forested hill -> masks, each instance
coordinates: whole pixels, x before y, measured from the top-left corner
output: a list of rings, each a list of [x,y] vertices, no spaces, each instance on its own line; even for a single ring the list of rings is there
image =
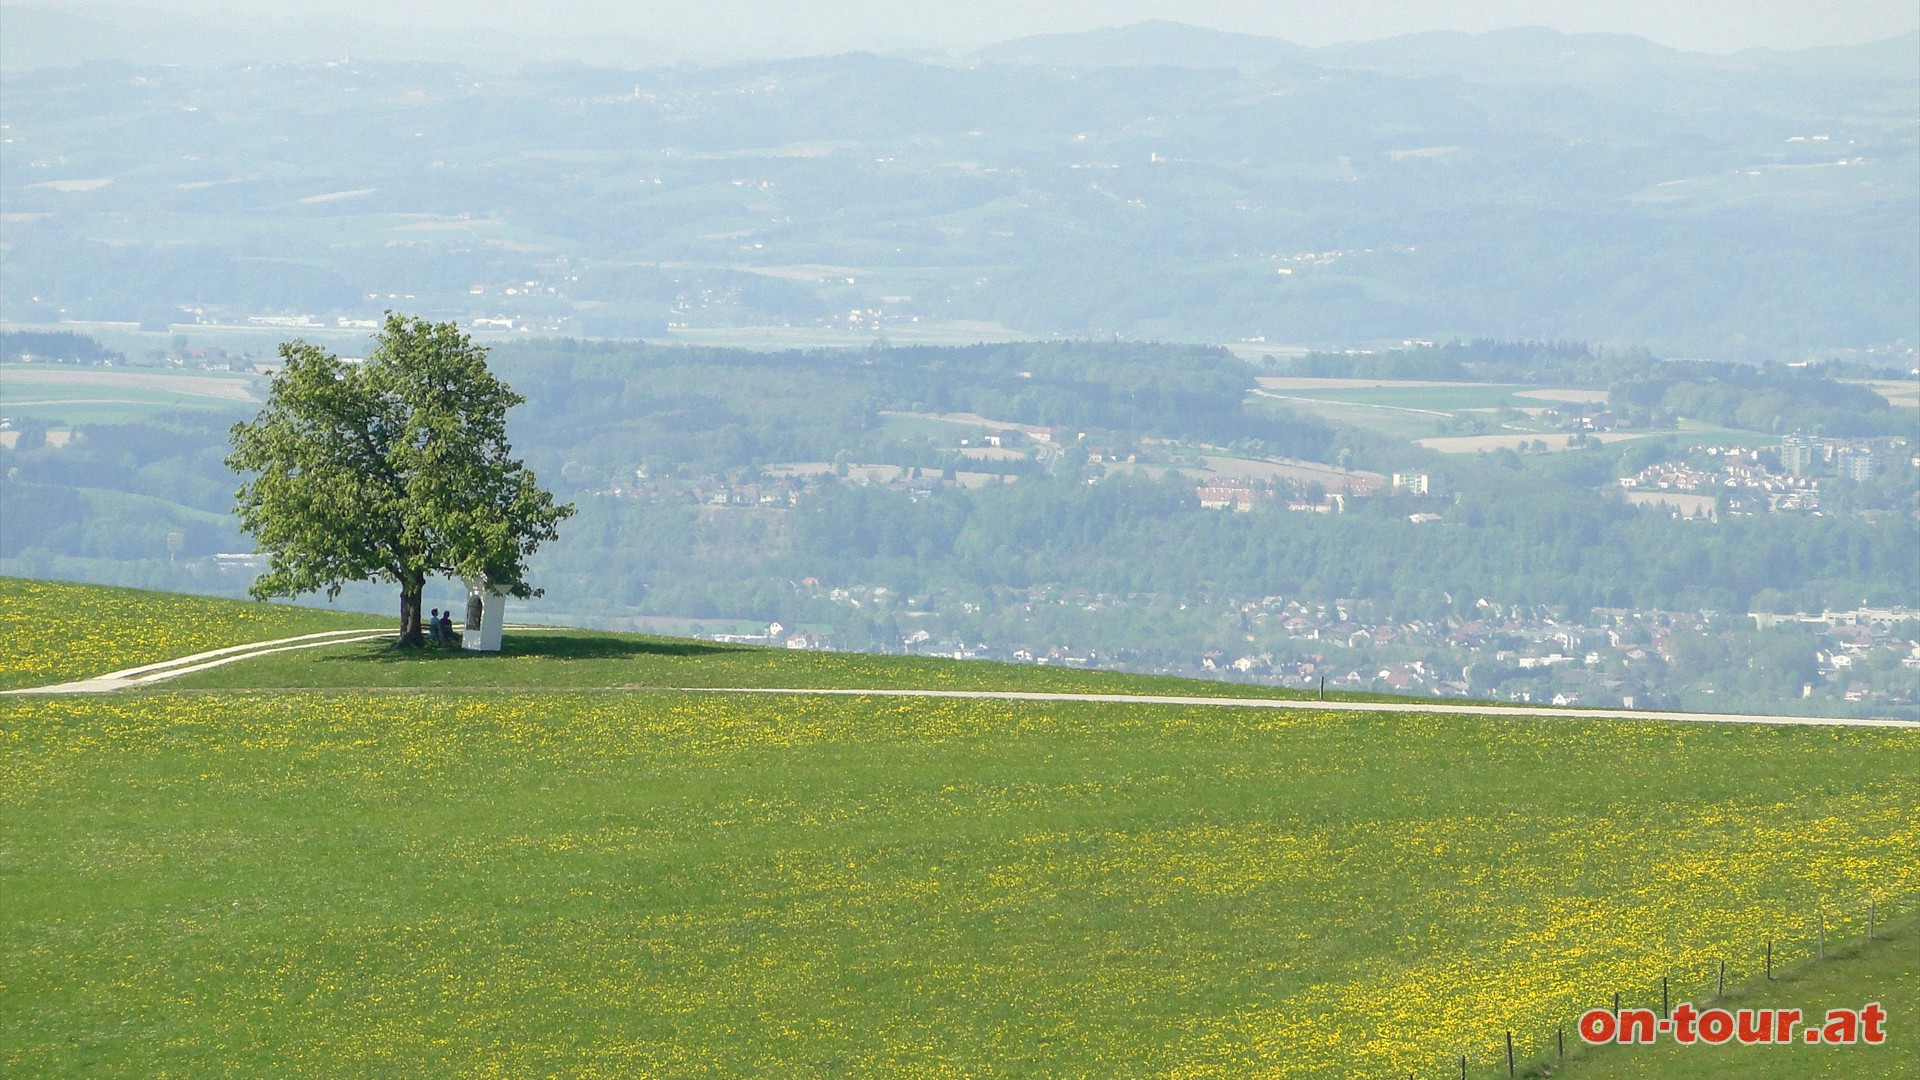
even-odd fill
[[[497,347],[492,366],[528,400],[510,418],[516,451],[580,513],[533,565],[545,612],[594,623],[716,632],[779,621],[842,648],[891,650],[936,640],[943,652],[1100,649],[1104,665],[1190,673],[1208,651],[1349,656],[1349,672],[1383,672],[1376,632],[1432,682],[1493,677],[1485,658],[1534,641],[1587,640],[1596,609],[1622,649],[1680,619],[1751,628],[1746,612],[1816,612],[1861,604],[1920,607],[1911,385],[1836,379],[1829,369],[1711,365],[1562,343],[1471,341],[1345,358],[1346,370],[1451,376],[1425,379],[1305,377],[1213,347],[1082,341],[776,352],[540,339]],[[236,478],[224,466],[229,425],[256,409],[263,383],[246,358],[188,346],[172,358],[7,365],[8,429],[0,433],[0,572],[241,593],[253,574],[230,512]],[[1754,701],[1810,684],[1811,644],[1754,678]],[[1615,697],[1688,702],[1646,667],[1607,674]],[[1905,671],[1897,656],[1872,690],[1891,706]],[[1855,707],[1838,681],[1807,708]],[[105,351],[61,337],[32,343],[75,355]],[[1502,693],[1556,693],[1526,673]],[[1336,371],[1324,355],[1300,361],[1306,371]],[[1773,644],[1719,642],[1721,655]],[[378,591],[353,594],[384,609]]]
[[[880,581],[911,595],[953,585],[990,584],[1020,589],[1059,584],[1099,593],[1246,597],[1375,598],[1380,610],[1411,619],[1473,614],[1475,600],[1492,597],[1584,614],[1594,608],[1746,610],[1762,591],[1787,592],[1804,607],[1859,594],[1886,605],[1912,598],[1911,552],[1920,549],[1920,530],[1911,519],[1887,527],[1804,518],[1738,519],[1715,531],[1661,515],[1655,517],[1541,477],[1507,476],[1503,485],[1464,495],[1440,525],[1409,523],[1418,500],[1382,499],[1339,515],[1297,514],[1276,506],[1246,514],[1195,515],[1191,484],[1117,479],[1097,485],[1070,482],[948,493],[917,503],[870,489],[826,489],[797,516],[790,557],[793,575]]]
[[[1248,404],[1256,370],[1221,349],[1150,344],[1068,342],[771,352],[605,343],[553,342],[517,345],[499,350],[495,362],[508,381],[539,388],[515,421],[526,426],[528,443],[580,460],[651,462],[676,468],[717,469],[772,461],[820,459],[882,439],[882,413],[967,413],[1012,424],[1110,431],[1123,438],[1158,437],[1219,443],[1258,438],[1275,453],[1330,461],[1342,443],[1332,425],[1295,415],[1282,422]],[[942,459],[930,454],[907,462],[933,466]]]

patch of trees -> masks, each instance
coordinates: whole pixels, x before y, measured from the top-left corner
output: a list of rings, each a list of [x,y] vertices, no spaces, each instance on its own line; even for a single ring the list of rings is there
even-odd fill
[[[108,349],[91,336],[66,331],[0,331],[0,359],[8,361],[29,361],[83,364],[119,363],[126,361],[123,353]]]
[[[1865,386],[1835,381],[1802,369],[1699,361],[1666,361],[1646,371],[1612,383],[1608,399],[1614,411],[1643,426],[1661,426],[1680,416],[1726,427],[1776,434],[1797,432],[1832,437],[1861,437],[1912,433],[1912,416],[1896,412],[1885,398]]]
[[[1920,548],[1920,525],[1905,517],[1869,522],[1776,515],[1708,523],[1671,520],[1584,492],[1514,475],[1504,487],[1469,491],[1441,522],[1410,523],[1403,500],[1376,497],[1341,515],[1292,513],[1269,505],[1247,514],[1192,512],[1192,488],[1184,481],[1117,477],[1092,485],[1065,479],[940,494],[918,501],[880,490],[825,489],[801,504],[791,552],[793,571],[887,583],[906,592],[958,582],[982,587],[1057,583],[1111,593],[1150,592],[1184,597],[1286,595],[1316,599],[1373,598],[1398,617],[1471,614],[1477,598],[1585,611],[1595,606],[1744,612],[1756,593],[1775,589],[1804,607],[1910,598],[1919,587],[1910,552]]]
[[[239,542],[236,528],[227,520],[162,499],[109,490],[84,489],[0,480],[0,500],[6,511],[0,518],[0,558],[15,559],[35,554],[119,561],[165,559],[174,556],[196,558],[231,549]]]
[[[517,417],[548,462],[558,453],[604,476],[621,474],[638,463],[707,472],[784,460],[828,460],[844,449],[860,459],[926,467],[943,464],[936,454],[887,445],[875,435],[885,412],[971,413],[1015,424],[1110,432],[1120,443],[1146,437],[1197,439],[1220,445],[1257,442],[1264,453],[1330,462],[1343,444],[1339,433],[1324,421],[1245,403],[1253,369],[1221,349],[1194,346],[1129,343],[1046,342],[954,347],[917,346],[775,352],[560,340],[503,346],[495,355],[500,370],[528,392],[529,404]]]
[[[1483,338],[1382,352],[1356,353],[1313,352],[1290,361],[1283,370],[1289,375],[1318,377],[1487,382],[1600,386],[1623,370],[1636,371],[1658,363],[1647,350],[1597,350],[1582,341],[1511,341]]]

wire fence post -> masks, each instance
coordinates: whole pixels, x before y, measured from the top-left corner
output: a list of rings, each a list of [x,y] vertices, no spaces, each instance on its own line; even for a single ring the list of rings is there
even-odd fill
[[[1824,962],[1827,931],[1825,912],[1823,908],[1817,915],[1816,959]],[[1867,941],[1876,940],[1877,919],[1877,897],[1869,896],[1865,935]],[[1661,1014],[1663,1018],[1671,1019],[1671,974],[1661,976]],[[1774,940],[1770,937],[1764,940],[1764,973],[1766,981],[1774,981]],[[1509,1077],[1517,1077],[1517,1056],[1512,1029],[1505,1032]],[[1718,960],[1716,999],[1724,1000],[1726,995],[1727,960],[1723,957]],[[1555,1030],[1555,1051],[1560,1062],[1565,1060],[1565,1027],[1562,1023]],[[1622,1006],[1622,992],[1616,989],[1612,995],[1612,1011],[1617,1020]],[[1468,1080],[1468,1055],[1460,1054],[1460,1080]]]
[[[1509,1078],[1515,1077],[1515,1057],[1513,1039],[1513,1034],[1509,1029],[1506,1033],[1507,1060],[1509,1071]]]

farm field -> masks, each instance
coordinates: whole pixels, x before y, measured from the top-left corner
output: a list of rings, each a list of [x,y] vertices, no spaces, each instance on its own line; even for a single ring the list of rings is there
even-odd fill
[[[1382,474],[1293,459],[1249,458],[1221,455],[1203,455],[1204,469],[1183,469],[1187,474],[1204,481],[1219,479],[1243,479],[1261,481],[1319,482],[1331,491],[1367,490],[1384,485],[1388,478]]]
[[[256,381],[249,376],[175,372],[159,369],[76,367],[61,365],[0,363],[0,384],[4,384],[7,393],[24,395],[79,394],[136,396],[145,393],[172,397],[207,398],[230,402],[258,404],[260,399],[255,392]]]
[[[1523,390],[1515,393],[1515,398],[1552,402],[1604,404],[1610,396],[1606,390],[1586,388],[1550,388],[1546,389]]]
[[[1350,380],[1356,385],[1322,388],[1276,389],[1265,384],[1295,380],[1259,379],[1259,383],[1268,394],[1302,402],[1319,401],[1442,412],[1446,413],[1474,409],[1490,409],[1526,403],[1518,399],[1534,397],[1526,387],[1506,384],[1458,383],[1445,384],[1410,381],[1369,383],[1365,380]],[[1328,383],[1335,380],[1314,380]]]
[[[1512,390],[1512,384],[1484,384],[1466,383],[1456,380],[1384,379],[1349,377],[1285,376],[1258,376],[1255,381],[1259,388],[1283,392],[1341,392],[1376,389],[1441,388],[1458,388],[1485,385],[1497,385]]]
[[[1630,504],[1644,506],[1662,506],[1687,518],[1704,517],[1717,520],[1717,501],[1715,496],[1677,492],[1645,491],[1624,491],[1623,498]]]
[[[1388,478],[1382,474],[1296,459],[1239,457],[1227,454],[1209,453],[1190,455],[1187,460],[1197,457],[1201,464],[1176,466],[1123,462],[1109,463],[1104,467],[1112,473],[1130,473],[1160,477],[1177,468],[1180,473],[1202,483],[1215,483],[1243,481],[1321,483],[1326,490],[1337,492],[1374,490],[1385,484]]]
[[[1254,402],[1267,401],[1335,423],[1361,427],[1394,437],[1421,441],[1442,434],[1450,423],[1472,419],[1491,421],[1490,415],[1511,408],[1537,413],[1562,402],[1605,400],[1605,392],[1570,388],[1542,388],[1513,384],[1302,377],[1261,377],[1253,394]],[[1485,438],[1519,438],[1518,432],[1481,436]]]
[[[1892,406],[1907,408],[1920,408],[1920,381],[1909,380],[1865,380],[1858,383],[1868,387],[1885,398]]]
[[[176,373],[156,370],[81,368],[42,364],[0,364],[0,410],[13,417],[28,416],[74,423],[127,421],[143,418],[157,411],[180,409],[221,409],[238,412],[257,406],[253,381],[247,377]]]
[[[1545,421],[1503,425],[1490,415],[1511,408],[1535,415],[1560,403],[1604,404],[1607,392],[1588,388],[1534,387],[1516,384],[1449,383],[1424,380],[1392,380],[1301,377],[1261,377],[1252,401],[1267,401],[1335,423],[1362,427],[1444,453],[1473,453],[1522,448],[1542,439],[1550,452],[1569,449],[1567,432],[1554,430]],[[1777,437],[1683,419],[1672,429],[1609,431],[1588,436],[1603,444],[1670,435],[1735,445],[1762,446],[1777,442]],[[1477,434],[1449,434],[1447,425],[1476,420],[1485,422],[1489,429]],[[1885,384],[1895,390],[1906,384]]]
[[[174,401],[157,400],[150,397],[143,400],[130,398],[66,398],[0,402],[6,416],[15,420],[28,418],[59,426],[49,429],[49,444],[55,443],[51,436],[60,431],[70,435],[73,425],[136,423],[153,420],[157,413],[191,409],[209,411],[219,408],[218,403],[198,398],[185,398]],[[0,444],[13,448],[19,431],[7,431],[0,434],[6,437]]]
[[[1537,442],[1544,443],[1546,451],[1562,451],[1575,448],[1571,443],[1572,435],[1562,432],[1520,432],[1522,433],[1432,437],[1415,440],[1419,445],[1443,453],[1474,453],[1505,449],[1520,450]],[[1647,432],[1616,431],[1610,432],[1590,433],[1587,438],[1600,443],[1620,442],[1647,437]]]
[[[1452,413],[1420,406],[1389,405],[1375,402],[1358,402],[1260,390],[1255,390],[1249,402],[1256,407],[1264,404],[1315,416],[1329,423],[1352,426],[1381,433],[1391,437],[1411,440],[1431,435],[1440,429],[1441,422],[1452,418]]]
[[[1672,432],[1651,431],[1643,433],[1649,437],[1662,434],[1671,434],[1690,441],[1704,444],[1716,443],[1757,447],[1775,446],[1780,442],[1779,436],[1746,430],[1725,427],[1700,421],[1682,418]]]
[[[1044,669],[750,649],[578,631],[509,632],[506,655],[400,658],[372,643],[262,657],[133,694],[0,698],[0,1016],[0,1072],[173,1074],[975,1075],[1395,1076],[1504,1075],[1503,1033],[1516,1030],[1524,1063],[1583,1007],[1660,984],[1699,985],[1723,958],[1737,980],[1753,973],[1762,940],[1798,941],[1823,909],[1836,942],[1856,937],[1870,896],[1887,924],[1920,911],[1920,732],[1302,712],[1136,704],[738,695],[621,687],[816,677],[818,685],[965,685],[1026,678],[1023,689],[1116,688],[1193,693],[1247,688]],[[239,631],[229,602],[133,593],[141,618]],[[131,592],[5,581],[8,613]],[[34,647],[56,655],[114,655],[105,620],[78,620]],[[1892,1002],[1897,967],[1860,969],[1846,996]],[[9,674],[29,656],[8,628],[0,664]]]
[[[687,326],[671,328],[667,339],[675,343],[698,346],[741,347],[769,350],[842,347],[867,347],[880,338],[901,344],[958,345],[1019,340],[1022,334],[997,324],[984,322],[957,321],[914,324],[889,323],[882,331],[843,330],[830,327],[695,327]]]

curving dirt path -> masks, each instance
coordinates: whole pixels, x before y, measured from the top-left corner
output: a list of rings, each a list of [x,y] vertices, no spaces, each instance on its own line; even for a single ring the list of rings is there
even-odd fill
[[[1298,699],[921,689],[848,689],[724,687],[669,688],[679,692],[778,695],[900,697],[1199,706],[1552,719],[1596,719],[1696,723],[1875,728],[1920,730],[1920,720],[1743,714],[1724,714],[1456,703],[1328,701]],[[259,656],[391,637],[393,630],[354,629],[309,634],[217,649],[65,683],[3,691],[7,695],[108,693],[151,685],[167,679]],[[549,628],[509,625],[508,629],[525,631]]]
[[[988,691],[893,689],[851,689],[685,688],[686,692],[811,695],[957,698],[1179,705],[1360,712],[1436,714],[1553,719],[1567,718],[1796,726],[1828,726],[1920,729],[1920,721],[1912,720],[1747,714],[1723,714],[1555,707],[1409,702],[1367,702],[1338,700],[1288,699]]]
[[[111,672],[86,679],[38,687],[0,691],[5,694],[68,694],[105,693],[147,685],[167,679],[262,655],[394,636],[392,630],[355,629],[323,632],[234,646],[192,654],[174,659]]]

